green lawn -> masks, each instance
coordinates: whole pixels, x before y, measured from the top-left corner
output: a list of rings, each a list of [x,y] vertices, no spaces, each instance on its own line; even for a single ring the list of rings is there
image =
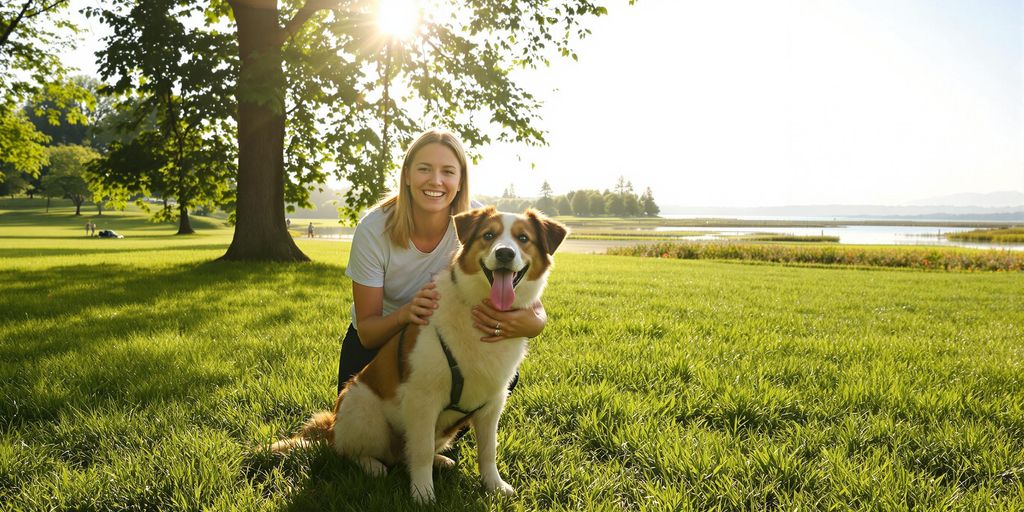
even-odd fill
[[[551,320],[544,334],[534,340],[499,431],[499,468],[520,494],[512,499],[485,495],[477,483],[473,441],[466,443],[458,468],[437,474],[438,510],[473,510],[902,509],[1023,509],[1024,485],[1024,274],[797,267],[695,260],[561,254],[544,300]],[[124,240],[85,239],[83,218],[73,218],[65,205],[45,215],[23,203],[0,202],[0,510],[420,510],[407,498],[408,478],[401,468],[377,481],[323,449],[276,459],[258,448],[290,433],[312,412],[329,408],[334,394],[339,337],[349,322],[350,284],[344,274],[348,243],[296,239],[314,263],[282,265],[214,262],[230,241],[231,231],[215,222],[195,223],[200,235],[177,238],[174,226],[150,224],[137,212],[107,212],[98,225],[125,233]]]

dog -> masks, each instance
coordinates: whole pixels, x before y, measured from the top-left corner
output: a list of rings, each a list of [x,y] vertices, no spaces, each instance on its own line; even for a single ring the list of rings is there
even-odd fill
[[[306,422],[296,437],[276,442],[270,449],[278,453],[316,442],[327,442],[333,450],[357,463],[365,472],[379,477],[387,473],[387,468],[403,461],[409,468],[412,496],[421,503],[434,500],[432,466],[452,466],[454,462],[440,454],[463,427],[470,426],[476,431],[479,471],[486,490],[511,495],[516,491],[500,476],[496,465],[497,427],[507,396],[507,388],[527,350],[527,338],[505,339],[495,343],[484,343],[473,323],[471,308],[487,297],[500,310],[528,307],[540,298],[553,264],[552,256],[567,234],[565,226],[532,209],[520,214],[501,213],[492,207],[475,209],[453,217],[461,246],[448,269],[434,277],[440,298],[427,326],[410,325],[383,345],[372,361],[345,386],[336,400],[333,412],[318,413]]]

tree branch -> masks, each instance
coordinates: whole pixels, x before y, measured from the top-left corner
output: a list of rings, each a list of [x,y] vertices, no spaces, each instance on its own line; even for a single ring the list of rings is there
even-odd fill
[[[15,18],[4,29],[2,36],[0,36],[0,47],[2,47],[8,40],[11,34],[20,23],[28,11],[28,9],[32,2],[32,0],[27,0]]]
[[[25,15],[26,18],[30,18],[47,12],[54,9],[62,4],[67,4],[69,0],[54,0],[54,2],[47,6],[44,6],[31,13]]]
[[[0,36],[0,49],[8,42],[11,35],[21,22],[52,10],[62,4],[67,4],[69,0],[54,0],[50,5],[45,5],[34,11],[29,11],[30,6],[33,4],[34,0],[27,0],[20,9],[20,11],[10,23],[3,28],[3,32]]]
[[[340,5],[342,0],[308,0],[296,13],[294,17],[286,23],[284,28],[279,34],[280,39],[278,43],[282,44],[297,33],[300,28],[316,13],[321,10],[329,9]]]

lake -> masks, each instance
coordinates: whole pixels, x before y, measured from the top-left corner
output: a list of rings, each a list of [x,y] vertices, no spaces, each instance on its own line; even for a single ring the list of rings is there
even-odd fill
[[[945,233],[969,231],[975,228],[950,226],[929,226],[895,225],[891,226],[859,225],[853,221],[848,225],[823,227],[687,227],[656,227],[655,231],[705,231],[709,234],[693,237],[686,237],[686,240],[719,240],[725,237],[767,233],[784,234],[799,236],[838,236],[840,244],[861,245],[920,245],[947,246],[992,249],[1024,250],[1024,244],[992,244],[952,241],[945,238]],[[845,220],[841,218],[769,218],[761,217],[753,220],[768,220],[805,221],[809,220],[824,221]]]
[[[751,226],[716,227],[691,226],[681,227],[654,227],[654,231],[694,231],[705,232],[709,234],[682,238],[688,241],[715,240],[737,236],[768,233],[802,236],[837,236],[840,244],[861,245],[923,245],[988,249],[1024,250],[1024,244],[989,244],[954,241],[947,240],[943,235],[950,232],[968,231],[976,228],[952,226],[890,225],[882,226],[857,224],[866,221],[891,220],[835,217],[734,217],[739,220],[762,221],[773,221],[850,222],[846,225],[823,227],[773,227]],[[351,241],[353,227],[318,227],[317,238]],[[598,252],[601,247],[625,245],[634,245],[644,240],[632,241],[577,241],[580,249],[572,252]],[[664,218],[677,219],[708,218],[708,216],[678,215],[665,215]]]

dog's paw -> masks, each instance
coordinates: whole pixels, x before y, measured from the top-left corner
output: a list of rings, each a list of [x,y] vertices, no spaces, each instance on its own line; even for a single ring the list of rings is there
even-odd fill
[[[495,492],[507,496],[513,496],[517,494],[514,488],[499,477],[496,481],[486,480],[484,482],[486,489],[490,492]]]
[[[453,468],[456,464],[454,460],[446,456],[439,454],[435,454],[433,464],[434,467],[444,469]]]
[[[387,475],[387,467],[380,461],[372,457],[366,456],[362,456],[357,461],[358,465],[369,475],[375,477],[382,477]]]
[[[413,500],[420,504],[426,504],[433,503],[435,496],[432,486],[429,487],[425,486],[420,486],[413,484],[411,487],[411,493]]]

